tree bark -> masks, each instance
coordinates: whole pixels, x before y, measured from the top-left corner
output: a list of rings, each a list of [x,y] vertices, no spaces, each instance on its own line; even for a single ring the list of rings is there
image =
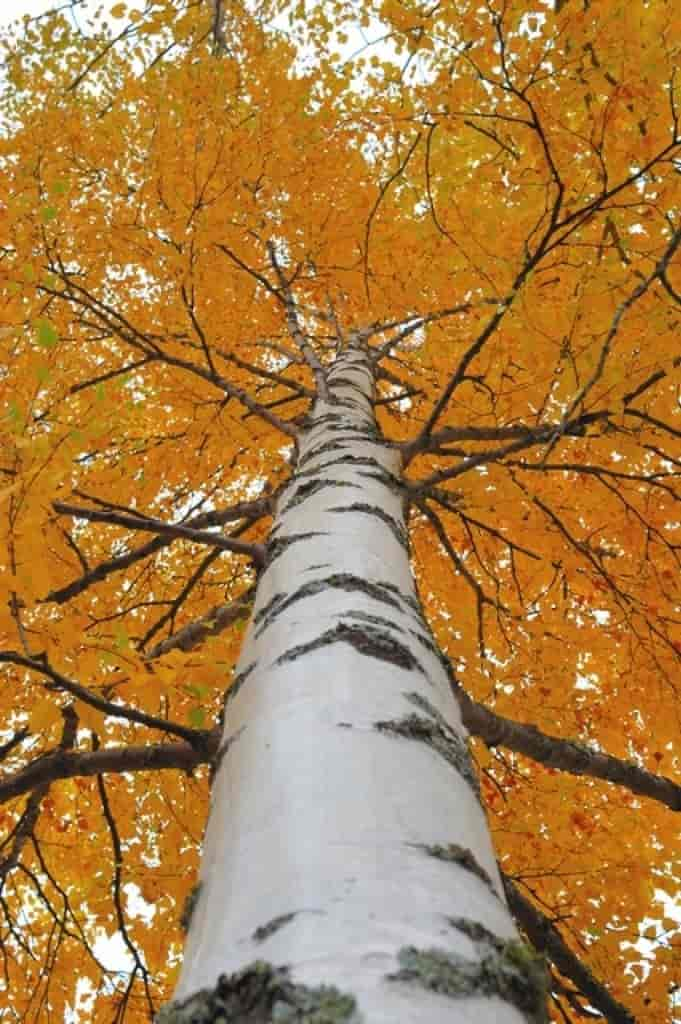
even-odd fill
[[[544,1019],[543,967],[519,941],[507,906],[447,670],[423,617],[410,566],[399,453],[378,434],[373,407],[374,379],[370,354],[356,338],[327,372],[327,395],[316,402],[300,439],[294,472],[279,502],[251,620],[226,704],[223,742],[217,756],[200,882],[188,927],[184,964],[174,1003],[161,1012],[163,1021],[218,1020],[366,1021],[370,1024],[453,1024],[459,1022],[510,1024]]]

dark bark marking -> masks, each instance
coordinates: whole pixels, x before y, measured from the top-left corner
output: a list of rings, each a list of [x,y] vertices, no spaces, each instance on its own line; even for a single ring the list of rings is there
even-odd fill
[[[496,996],[518,1008],[532,1024],[544,1024],[548,1020],[546,1008],[547,974],[544,962],[519,941],[506,942],[488,933],[491,940],[477,943],[479,958],[474,960],[456,953],[434,948],[421,950],[413,946],[403,947],[398,954],[399,971],[387,976],[387,980],[410,983],[454,999],[477,995]]]
[[[259,636],[269,624],[274,616],[278,615],[298,601],[314,596],[328,589],[335,589],[347,592],[358,592],[400,611],[400,603],[387,592],[388,584],[368,581],[352,574],[343,573],[332,575],[320,580],[314,580],[304,584],[288,596],[282,595],[277,595],[259,612],[254,621],[257,625],[257,632]]]
[[[255,929],[252,935],[252,939],[259,943],[264,941],[281,928],[294,920],[298,911],[291,912],[279,915],[273,918],[265,924],[260,926]]]
[[[323,435],[330,433],[335,433],[340,431],[349,432],[354,432],[359,430],[359,425],[352,418],[355,414],[346,413],[342,414],[336,413],[325,414],[317,419],[310,422],[305,436],[307,443],[310,443],[310,436],[317,432],[323,432]]]
[[[351,414],[362,416],[363,415],[367,417],[367,424],[369,421],[364,403],[361,403],[357,400],[350,398],[338,398],[331,396],[328,403],[348,411]]]
[[[277,1021],[286,1024],[343,1024],[355,1019],[356,1003],[354,996],[342,992],[333,986],[322,985],[313,987],[291,982],[289,968],[277,967],[258,959],[232,975],[220,975],[214,989],[201,989],[186,999],[163,1006],[155,1019],[157,1024],[255,1024]]]
[[[329,380],[329,386],[335,390],[337,388],[348,388],[359,392],[366,402],[367,398],[364,388],[357,382],[348,376],[344,376],[340,375],[334,375],[332,379]]]
[[[309,431],[328,424],[342,424],[347,425],[349,429],[352,429],[353,423],[348,421],[348,417],[341,413],[329,412],[314,415],[309,418]]]
[[[408,630],[425,649],[439,660],[442,658],[442,653],[437,646],[433,639],[424,627],[424,632],[420,632],[415,629]]]
[[[287,595],[281,592],[274,595],[266,605],[264,606],[254,615],[253,620],[254,627],[258,627],[261,622],[277,612],[280,605],[287,600]]]
[[[383,628],[396,629],[401,632],[404,632],[404,627],[399,623],[381,616],[363,612],[352,611],[344,613],[345,617],[350,618]],[[414,629],[409,628],[408,633],[416,639],[429,653],[433,653],[433,645],[429,638],[424,636]]]
[[[295,660],[312,651],[337,642],[346,642],[363,655],[387,662],[405,670],[417,670],[425,674],[411,651],[385,632],[368,626],[360,627],[341,622],[310,642],[293,647],[276,659],[276,665]]]
[[[296,479],[311,477],[317,477],[332,467],[344,465],[358,465],[368,466],[387,473],[383,468],[377,459],[366,456],[354,456],[349,454],[344,456],[340,456],[311,469],[304,470],[296,472]]]
[[[192,918],[197,905],[202,887],[202,883],[198,882],[190,889],[186,897],[180,919],[180,926],[185,933],[189,930]]]
[[[382,521],[389,529],[401,547],[408,552],[409,548],[408,536],[403,526],[390,515],[381,508],[364,503],[354,503],[348,506],[332,507],[328,511],[334,513],[340,513],[357,512],[375,517]]]
[[[321,479],[317,477],[310,480],[299,485],[286,503],[279,511],[279,515],[285,515],[293,508],[298,506],[311,497],[326,488],[359,488],[359,484],[350,481]]]
[[[405,485],[398,477],[391,473],[379,464],[376,471],[372,472],[359,472],[359,475],[364,478],[373,480],[389,489],[391,491],[398,494],[406,499],[407,495]]]
[[[397,629],[402,631],[401,626],[394,621],[382,616],[364,612],[354,611],[344,612],[344,616],[358,621],[384,629]]]
[[[396,584],[386,583],[385,587],[395,594],[399,598],[402,603],[407,605],[411,611],[417,614],[420,620],[423,620],[422,609],[417,599],[411,595],[403,593]]]
[[[368,423],[365,429],[361,429],[353,424],[349,425],[340,424],[331,424],[326,428],[329,433],[339,433],[343,431],[352,431],[346,437],[336,440],[352,440],[359,443],[365,444],[369,443],[378,444],[385,448],[386,442],[379,436],[377,431],[369,428]]]
[[[373,444],[385,448],[389,447],[383,439],[376,437],[367,435],[363,435],[358,432],[354,434],[349,434],[344,437],[338,438],[332,441],[328,441],[302,454],[298,460],[298,466],[302,466],[311,460],[329,452],[334,452],[349,448],[352,443]]]
[[[291,546],[295,543],[309,539],[313,537],[324,536],[329,535],[319,531],[312,531],[299,534],[291,534],[278,538],[270,539],[267,545],[266,551],[265,562],[263,571],[266,571],[272,564],[279,557]]]
[[[210,781],[212,785],[214,779],[221,766],[223,760],[228,751],[240,737],[246,728],[245,725],[239,728],[236,733],[226,738],[219,747],[211,763],[210,774]]]
[[[400,719],[380,721],[373,724],[378,731],[403,738],[421,741],[446,760],[471,787],[479,800],[479,787],[466,742],[463,737],[451,728],[443,717],[426,699],[415,693],[404,695],[424,710],[427,715],[410,714]]]
[[[256,667],[255,661],[247,665],[245,669],[235,676],[225,695],[225,705],[233,700]]]
[[[486,870],[481,866],[472,852],[467,848],[455,843],[441,844],[410,843],[409,845],[422,850],[430,856],[443,861],[456,864],[473,874],[482,881],[497,895],[492,879]]]

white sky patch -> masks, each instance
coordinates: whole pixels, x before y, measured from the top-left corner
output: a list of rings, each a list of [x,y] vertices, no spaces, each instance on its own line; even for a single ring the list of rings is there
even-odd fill
[[[107,9],[114,5],[115,0],[103,4],[95,2],[95,0],[79,0],[70,13],[68,0],[2,0],[0,15],[0,25],[7,25],[27,15],[31,17],[37,16],[58,8],[66,8],[64,13],[74,21],[74,25],[78,25],[84,30],[86,21],[100,8]]]

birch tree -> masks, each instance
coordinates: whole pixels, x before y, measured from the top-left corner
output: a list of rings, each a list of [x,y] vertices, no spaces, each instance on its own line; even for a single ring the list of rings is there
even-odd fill
[[[7,1021],[198,1022],[575,1022],[658,1023],[678,1016],[678,743],[681,260],[679,14],[672,3],[559,0],[553,10],[518,2],[261,5],[156,1],[92,16],[73,0],[57,12],[25,23],[3,42],[0,268],[3,413],[0,483],[2,534],[0,801],[0,1006]]]

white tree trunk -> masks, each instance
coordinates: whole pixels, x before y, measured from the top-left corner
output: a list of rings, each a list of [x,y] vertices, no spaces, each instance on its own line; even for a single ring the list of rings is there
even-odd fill
[[[198,893],[190,924],[181,979],[168,1020],[236,1020],[365,1021],[369,1024],[511,1024],[542,1019],[541,972],[518,940],[505,900],[446,668],[424,621],[410,568],[399,455],[377,435],[372,401],[374,381],[369,355],[357,343],[340,356],[328,374],[329,398],[316,402],[300,448],[294,474],[280,503],[252,617],[226,707],[224,739],[215,776]],[[299,988],[298,1017],[283,997],[270,1016],[223,1016],[200,1001],[216,996],[217,976],[237,973],[257,960],[289,968],[291,985],[330,986],[355,998],[355,1006]]]

